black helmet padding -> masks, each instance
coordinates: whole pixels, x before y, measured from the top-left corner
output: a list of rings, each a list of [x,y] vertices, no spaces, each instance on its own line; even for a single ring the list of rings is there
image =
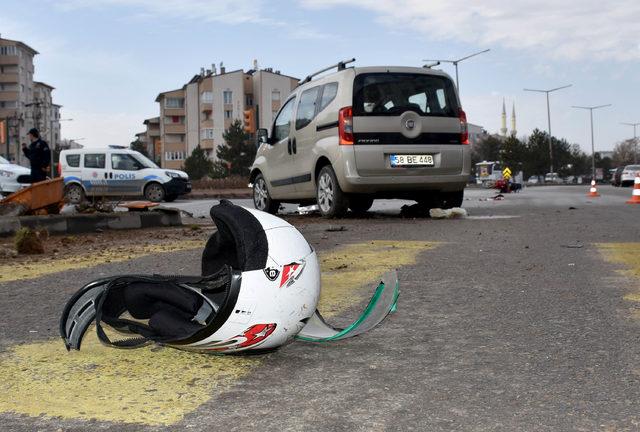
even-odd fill
[[[268,255],[268,243],[262,225],[249,211],[226,200],[221,200],[220,204],[211,207],[210,214],[217,228],[217,232],[212,235],[207,242],[202,257],[202,272],[203,276],[214,274],[226,265],[240,271],[248,271],[265,269]]]

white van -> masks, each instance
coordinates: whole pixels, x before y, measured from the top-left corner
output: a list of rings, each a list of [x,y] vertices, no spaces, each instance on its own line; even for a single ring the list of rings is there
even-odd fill
[[[172,201],[179,196],[191,192],[191,183],[186,173],[182,171],[163,169],[158,166],[139,152],[122,148],[95,149],[89,148],[82,149],[63,150],[60,155],[60,175],[64,177],[65,189],[65,196],[68,202],[76,204],[81,202],[88,196],[138,196],[143,195],[147,200],[155,202]]]

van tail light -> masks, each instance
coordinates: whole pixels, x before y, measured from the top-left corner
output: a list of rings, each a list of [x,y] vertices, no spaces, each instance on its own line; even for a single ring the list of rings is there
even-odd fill
[[[460,135],[461,144],[465,144],[467,145],[471,143],[469,141],[468,126],[466,114],[460,107],[459,112],[459,118],[461,129],[461,137]]]
[[[62,177],[61,163],[60,159],[57,164],[57,170],[56,168],[58,176],[58,177]]]
[[[353,128],[353,122],[352,107],[351,106],[340,109],[339,114],[338,126],[339,132],[339,145],[354,145]]]

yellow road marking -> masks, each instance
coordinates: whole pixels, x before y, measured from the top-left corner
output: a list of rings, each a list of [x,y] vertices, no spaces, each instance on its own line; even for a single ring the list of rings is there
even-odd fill
[[[93,332],[84,339],[82,351],[67,353],[60,339],[16,346],[0,359],[0,412],[11,412],[35,416],[41,415],[69,419],[94,419],[104,421],[153,425],[169,425],[177,422],[215,395],[219,394],[264,361],[261,357],[227,357],[187,353],[168,348],[148,347],[136,350],[120,350],[101,346]],[[347,245],[320,255],[323,287],[320,309],[328,315],[334,315],[355,304],[373,293],[379,276],[390,269],[415,263],[418,253],[435,247],[432,243],[410,241],[404,242],[376,241]]]
[[[625,275],[640,279],[640,243],[636,242],[628,243],[602,243],[597,245],[603,255],[608,261],[625,266],[619,272]],[[628,301],[636,302],[640,302],[640,285],[637,291],[626,294],[623,298]]]
[[[321,255],[320,260],[322,272],[322,288],[319,309],[324,316],[333,316],[354,305],[362,298],[363,294],[372,294],[378,283],[376,279],[388,271],[404,266],[415,264],[419,252],[433,248],[435,243],[420,241],[373,241],[366,243],[352,244],[336,249],[329,254]]]
[[[60,258],[48,259],[44,258],[36,263],[16,263],[0,265],[0,282],[7,282],[19,280],[31,279],[51,274],[72,270],[90,268],[101,264],[113,262],[121,262],[153,254],[172,252],[194,249],[200,249],[204,247],[205,242],[201,240],[184,240],[161,244],[139,245],[115,247],[104,250],[94,250],[87,254]]]

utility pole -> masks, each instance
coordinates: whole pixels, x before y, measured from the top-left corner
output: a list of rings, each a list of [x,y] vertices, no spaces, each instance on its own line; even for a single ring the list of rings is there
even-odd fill
[[[588,110],[590,111],[590,122],[591,136],[592,158],[592,180],[596,180],[595,156],[594,141],[593,118],[593,112],[594,110],[611,106],[611,104],[607,104],[603,105],[586,107],[588,106],[572,106],[572,108]]]
[[[422,61],[426,62],[449,63],[453,64],[455,68],[456,82],[456,86],[458,90],[458,93],[460,93],[459,81],[458,70],[458,64],[463,61],[475,56],[485,53],[490,51],[490,48],[485,50],[481,51],[465,56],[465,57],[453,60],[449,59],[426,59]],[[431,65],[434,66],[436,65]]]
[[[549,147],[550,167],[550,173],[554,173],[553,154],[552,145],[551,122],[550,109],[549,94],[556,91],[563,89],[568,88],[572,86],[572,84],[547,90],[535,89],[529,89],[525,88],[524,91],[544,93],[546,94],[547,111],[548,123]]]
[[[638,164],[637,158],[638,154],[638,150],[637,146],[638,144],[638,140],[636,130],[636,126],[640,126],[640,122],[636,123],[624,123],[620,123],[624,125],[632,126],[634,131],[634,164]]]

